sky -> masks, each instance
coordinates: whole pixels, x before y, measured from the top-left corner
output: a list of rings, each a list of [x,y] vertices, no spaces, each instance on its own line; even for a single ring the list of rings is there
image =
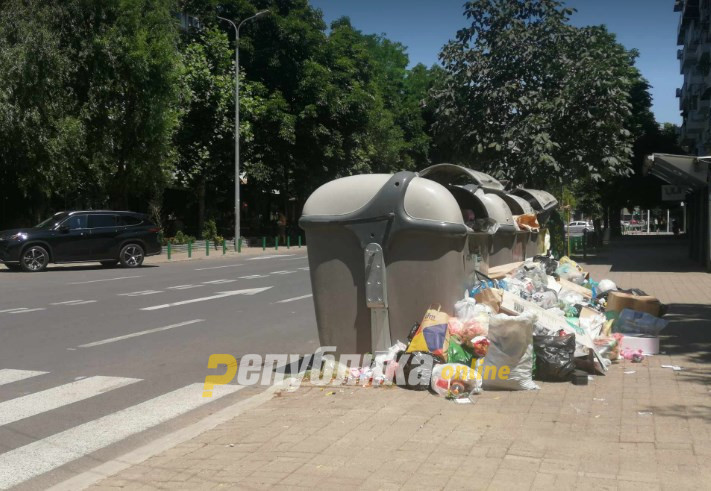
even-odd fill
[[[679,14],[673,11],[674,0],[568,0],[567,5],[578,10],[570,21],[577,26],[605,24],[611,32],[617,33],[618,41],[629,49],[634,48],[641,52],[636,64],[643,75],[652,85],[653,109],[658,122],[682,123],[674,90],[683,84],[676,55],[677,49],[676,38]],[[322,10],[327,23],[343,16],[349,16],[354,26],[365,33],[385,34],[389,39],[400,42],[407,47],[411,65],[422,63],[428,66],[437,63],[439,50],[449,40],[455,37],[457,30],[467,25],[463,12],[464,0],[310,0],[312,5]]]

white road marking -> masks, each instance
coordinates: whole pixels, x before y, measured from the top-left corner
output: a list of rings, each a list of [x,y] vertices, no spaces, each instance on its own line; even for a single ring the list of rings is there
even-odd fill
[[[162,293],[162,291],[150,290],[144,290],[146,291],[141,291],[125,293],[117,294],[120,296],[128,296],[132,297],[137,296],[143,296],[155,294],[160,293]]]
[[[307,294],[309,295],[305,295],[297,297],[287,299],[275,302],[276,303],[287,303],[312,297],[313,295],[311,294]]]
[[[18,311],[28,310],[27,309],[27,308],[21,307],[23,308],[18,308],[10,309],[0,310],[0,313],[14,313]]]
[[[297,268],[300,270],[304,271],[308,271],[311,269],[308,267],[303,267],[301,268]]]
[[[211,270],[215,269],[219,269],[235,267],[242,266],[243,264],[239,263],[241,264],[235,264],[219,266],[210,267],[200,268],[195,269],[195,271]]]
[[[223,298],[236,295],[254,295],[272,288],[271,286],[267,287],[223,292],[218,292],[218,294],[211,296],[198,298],[154,306],[150,307],[142,308],[139,310],[148,311],[157,310],[177,306]]]
[[[0,369],[0,385],[8,384],[48,373],[49,372],[39,371],[22,370],[12,369]]]
[[[205,285],[197,284],[190,284],[186,285],[180,285],[169,287],[166,289],[175,290],[185,290],[195,288],[202,287]]]
[[[54,306],[67,305],[73,306],[74,305],[82,305],[90,303],[94,303],[97,301],[95,300],[70,300],[72,301],[68,301],[52,303],[50,304]]]
[[[302,256],[300,257],[296,257],[292,258],[282,259],[281,260],[285,261],[302,260],[307,259],[307,256]]]
[[[251,261],[263,260],[275,258],[280,258],[293,256],[293,254],[281,254],[277,255],[270,255],[246,259],[246,260]]]
[[[88,284],[92,283],[103,282],[114,281],[126,279],[139,278],[143,276],[144,275],[137,275],[135,276],[128,276],[112,278],[104,279],[93,280],[87,281],[77,282],[67,283],[70,285]]]
[[[95,484],[132,466],[142,464],[150,458],[174,448],[178,445],[193,439],[199,436],[223,423],[232,421],[248,410],[254,409],[271,400],[277,392],[293,386],[293,378],[289,377],[268,387],[255,395],[243,398],[239,401],[215,412],[195,422],[170,433],[152,440],[148,443],[119,457],[104,462],[92,468],[48,488],[48,491],[73,491],[87,489]]]
[[[236,279],[220,279],[218,280],[206,281],[202,283],[205,284],[222,284],[231,283],[237,281]]]
[[[56,387],[13,399],[0,403],[0,426],[6,425],[51,410],[96,396],[103,393],[129,385],[140,381],[142,379],[100,376],[95,376],[82,379]]]
[[[78,348],[87,348],[106,344],[131,338],[144,335],[167,330],[192,324],[202,322],[204,322],[204,319],[196,319],[194,320],[188,321],[167,326],[133,333],[121,336],[106,339],[78,346]]]
[[[26,309],[9,312],[11,314],[19,314],[31,312],[40,311],[46,310],[46,308],[34,308],[32,309]]]
[[[281,275],[292,274],[296,272],[297,271],[275,271],[268,274],[277,275]]]
[[[213,397],[209,398],[202,397],[204,383],[196,383],[75,427],[15,449],[0,455],[0,489],[10,488],[96,451],[126,438],[155,426],[243,388],[235,385],[219,385],[213,388]]]
[[[241,276],[240,279],[249,279],[266,278],[267,276],[268,275],[263,275],[255,274],[256,275]]]

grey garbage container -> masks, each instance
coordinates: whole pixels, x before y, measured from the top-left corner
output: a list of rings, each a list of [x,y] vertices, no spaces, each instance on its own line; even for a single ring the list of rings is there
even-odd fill
[[[464,214],[469,210],[473,211],[474,220],[468,223],[474,230],[470,233],[469,244],[471,252],[484,251],[479,270],[486,273],[490,267],[523,260],[527,233],[521,233],[515,223],[512,211],[506,201],[519,202],[513,197],[509,196],[504,190],[504,185],[490,175],[461,166],[450,164],[437,164],[418,172],[420,176],[438,182],[446,187],[457,200]]]
[[[538,222],[542,229],[537,233],[532,233],[527,246],[526,257],[532,257],[538,254],[545,248],[543,242],[546,234],[545,227],[552,213],[558,205],[556,198],[551,194],[545,191],[521,188],[518,188],[511,191],[511,195],[527,201],[536,212]]]
[[[535,243],[537,241],[539,232],[533,232],[520,227],[518,223],[516,223],[515,241],[511,258],[513,262],[523,261],[528,258],[532,257],[531,252],[536,250]],[[536,215],[535,211],[528,201],[518,196],[501,191],[497,193],[506,203],[515,218],[521,215]]]
[[[307,200],[299,224],[306,231],[309,263],[319,337],[322,346],[335,346],[338,352],[359,354],[385,349],[397,340],[404,341],[414,323],[419,322],[429,305],[440,305],[443,310],[453,314],[454,302],[461,298],[475,267],[466,247],[468,231],[456,200],[442,185],[411,172],[401,172],[394,175],[377,174],[345,177],[320,186]]]

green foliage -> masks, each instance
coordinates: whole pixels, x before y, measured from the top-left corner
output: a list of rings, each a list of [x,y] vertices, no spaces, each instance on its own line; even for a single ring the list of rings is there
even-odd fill
[[[626,51],[604,27],[575,28],[567,22],[572,11],[556,0],[476,0],[465,3],[465,14],[472,24],[459,31],[456,39],[443,48],[441,57],[448,76],[434,94],[438,118],[436,127],[438,134],[452,149],[451,158],[510,180],[515,184],[543,187],[585,176],[596,182],[611,176],[628,174],[631,154],[631,137],[626,125],[630,112],[629,96],[635,53]]]
[[[175,245],[181,245],[188,244],[189,242],[193,243],[197,240],[194,236],[188,235],[179,230],[176,233],[174,237],[164,238],[163,245],[165,245],[168,243]]]
[[[215,249],[222,245],[224,237],[218,234],[217,227],[216,223],[214,219],[208,219],[204,224],[202,231],[202,239],[207,240],[213,242]]]
[[[0,159],[4,167],[2,187],[17,187],[38,213],[48,213],[52,201],[60,199],[68,206],[114,206],[124,208],[139,201],[144,203],[153,196],[159,195],[172,170],[171,136],[177,123],[178,78],[180,63],[176,50],[177,33],[170,0],[123,0],[115,2],[7,0],[0,8]]]
[[[206,240],[213,240],[218,236],[216,223],[214,219],[210,219],[206,221],[202,230],[202,238]]]
[[[604,193],[612,181],[623,187],[630,168],[641,169],[640,156],[660,142],[671,143],[671,130],[659,131],[652,115],[648,84],[634,67],[635,51],[627,51],[602,27],[575,28],[568,23],[570,12],[557,0],[473,0],[464,6],[471,23],[442,52],[443,67],[409,66],[406,47],[383,36],[363,34],[346,18],[338,19],[327,29],[321,12],[304,0],[122,0],[107,2],[82,0],[6,0],[0,4],[0,184],[5,193],[0,202],[0,222],[33,220],[58,209],[111,206],[147,212],[160,224],[170,214],[189,229],[219,243],[218,229],[232,223],[234,182],[234,32],[217,15],[240,21],[267,7],[272,13],[243,25],[240,41],[240,169],[246,176],[247,219],[267,227],[270,214],[299,208],[314,188],[332,179],[353,174],[418,169],[447,159],[484,170],[519,184],[555,189],[565,182],[580,206],[602,214],[607,203],[619,202],[625,192]],[[198,27],[179,30],[175,12],[191,13],[200,19]],[[171,240],[183,242],[188,238],[180,231]],[[19,216],[26,208],[33,217]]]

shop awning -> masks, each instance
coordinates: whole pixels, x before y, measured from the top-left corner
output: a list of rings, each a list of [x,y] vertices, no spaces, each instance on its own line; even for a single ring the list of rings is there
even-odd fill
[[[707,186],[709,182],[709,165],[711,161],[711,156],[707,157],[686,156],[682,155],[662,154],[653,154],[647,157],[644,167],[644,173],[653,175],[670,184],[690,188],[695,190],[701,189]]]

